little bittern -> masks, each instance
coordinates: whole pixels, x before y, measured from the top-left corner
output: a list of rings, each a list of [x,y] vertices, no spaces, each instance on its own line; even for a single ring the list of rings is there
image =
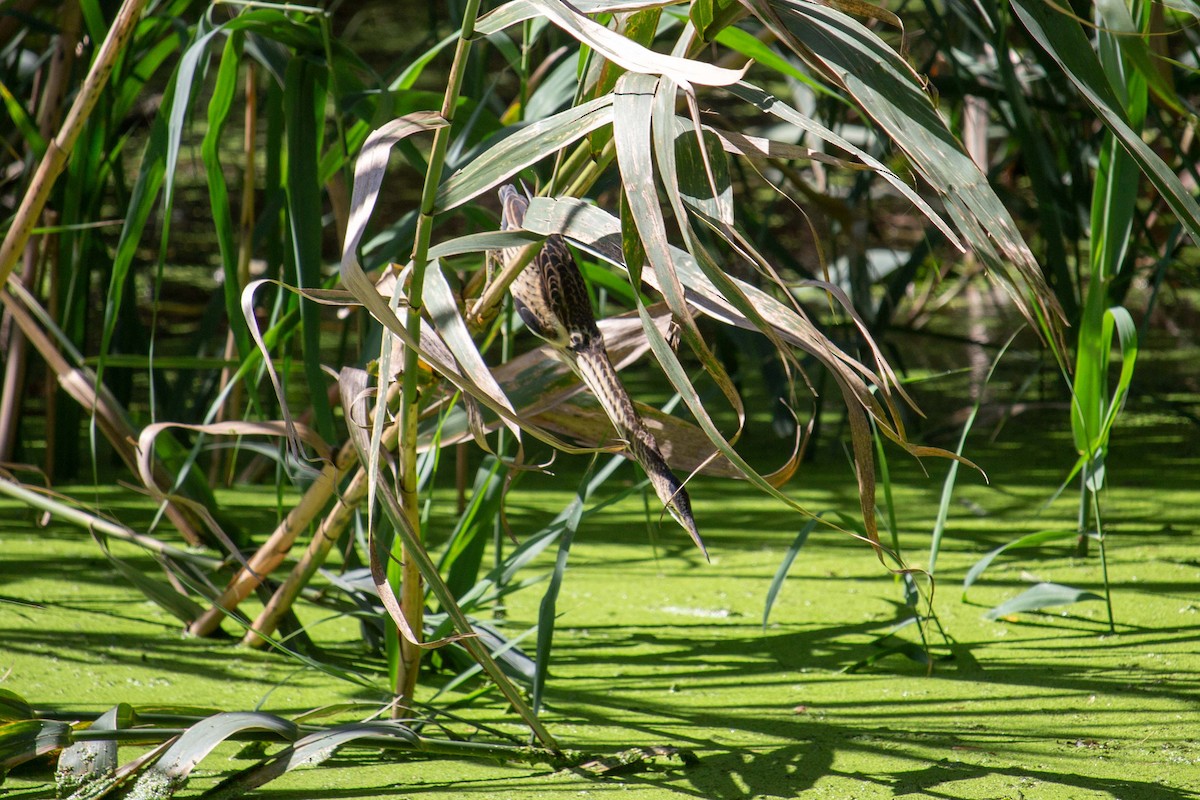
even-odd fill
[[[706,550],[695,525],[687,492],[666,463],[654,437],[646,428],[608,357],[601,334],[597,326],[584,279],[563,238],[557,234],[547,238],[540,252],[516,277],[510,287],[516,310],[529,329],[550,344],[595,395],[634,458],[645,470],[658,497],[706,556]],[[522,228],[528,200],[510,184],[499,190],[502,207],[502,231]],[[509,263],[519,255],[521,248],[508,248],[499,252],[502,263]]]

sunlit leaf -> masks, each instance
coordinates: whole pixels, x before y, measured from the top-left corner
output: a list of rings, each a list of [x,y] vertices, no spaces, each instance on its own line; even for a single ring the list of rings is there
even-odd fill
[[[558,0],[514,0],[492,13],[481,18],[476,26],[476,31],[485,35],[536,15],[544,17],[570,35],[611,61],[632,72],[670,77],[675,83],[716,86],[727,85],[740,80],[744,71],[723,68],[700,61],[657,53],[589,19]],[[604,4],[603,11],[618,11],[617,4]],[[642,8],[657,4],[643,3],[636,6]],[[578,10],[587,13],[585,5]]]
[[[269,759],[232,775],[202,795],[205,800],[222,800],[238,798],[294,769],[315,766],[325,762],[341,745],[358,740],[396,740],[419,749],[419,738],[406,726],[397,722],[378,721],[343,725],[307,735]]]
[[[1039,610],[1044,608],[1072,604],[1083,601],[1104,600],[1103,596],[1087,591],[1059,584],[1042,582],[1035,585],[1019,595],[984,613],[984,619],[994,620],[1027,611]]]
[[[70,743],[71,728],[67,723],[57,721],[34,719],[27,719],[0,724],[0,773],[20,764],[64,747]]]
[[[1154,185],[1194,240],[1200,241],[1200,205],[1178,177],[1131,126],[1102,69],[1095,53],[1077,21],[1062,14],[1053,7],[1037,0],[1012,0],[1012,5],[1018,17],[1036,41],[1059,65],[1066,76],[1139,165],[1143,173]]]
[[[596,129],[612,122],[612,95],[606,95],[598,99],[569,108],[555,115],[524,126],[498,141],[461,170],[448,178],[439,188],[435,201],[436,210],[440,212],[450,210],[498,186],[532,164],[551,156]]]
[[[299,734],[295,724],[274,715],[261,712],[228,712],[215,715],[188,728],[157,762],[141,775],[130,791],[129,800],[163,800],[170,797],[183,787],[195,766],[215,748],[233,735],[250,730],[266,730],[286,740],[295,740]]]
[[[91,797],[96,796],[94,787],[110,779],[117,769],[117,742],[113,740],[89,740],[76,743],[65,749],[59,757],[55,774],[58,796],[74,795]],[[92,731],[115,731],[133,725],[133,708],[123,703],[115,706],[97,719],[88,728]]]
[[[1037,328],[1055,339],[1061,313],[1038,264],[1009,213],[969,155],[947,129],[910,66],[870,30],[852,18],[832,8],[793,0],[773,0],[770,5],[785,25],[771,27],[798,54],[820,65],[826,75],[840,84],[875,121],[942,198],[948,216],[985,263],[1010,287],[1016,304]]]
[[[1061,541],[1065,539],[1074,539],[1078,535],[1075,531],[1057,530],[1045,530],[1026,535],[998,547],[988,553],[975,564],[967,573],[963,581],[963,596],[965,600],[967,590],[997,557],[1008,550],[1035,547],[1048,542]]]

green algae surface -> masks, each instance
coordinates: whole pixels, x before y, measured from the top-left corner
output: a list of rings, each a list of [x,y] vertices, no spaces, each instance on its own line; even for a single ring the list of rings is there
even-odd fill
[[[1081,603],[989,622],[983,613],[1038,580],[1102,591],[1097,557],[1077,558],[1070,543],[1002,555],[962,600],[961,578],[984,552],[1028,532],[1074,525],[1075,506],[1068,498],[1041,508],[1069,465],[1068,444],[1048,445],[1033,423],[1022,440],[970,452],[990,473],[990,487],[972,473],[961,476],[939,560],[933,602],[944,637],[931,625],[933,668],[885,648],[919,641],[912,626],[883,638],[905,614],[901,585],[863,545],[838,532],[814,532],[794,562],[765,629],[762,622],[765,593],[800,520],[740,485],[699,482],[692,492],[713,560],[711,565],[666,525],[649,542],[639,499],[590,518],[579,531],[562,588],[544,718],[563,746],[604,755],[638,747],[683,747],[697,754],[697,764],[665,756],[631,773],[553,770],[544,766],[345,750],[320,767],[292,772],[252,794],[265,798],[775,798],[1104,798],[1162,800],[1200,797],[1200,498],[1195,481],[1200,469],[1194,429],[1186,423],[1150,419],[1114,447],[1105,502],[1116,633],[1109,633],[1103,603]],[[383,665],[362,652],[357,625],[311,606],[300,611],[327,660],[365,677],[366,686],[342,680],[279,654],[248,650],[227,639],[185,639],[175,621],[122,580],[83,532],[56,524],[40,529],[23,508],[0,506],[0,595],[13,602],[0,603],[0,684],[40,708],[99,713],[122,701],[140,707],[188,705],[229,711],[258,709],[288,716],[351,700],[378,701]],[[900,539],[910,565],[924,565],[945,464],[927,461],[930,476],[897,456],[892,464]],[[794,494],[812,510],[855,508],[852,482],[834,469],[802,469]],[[512,497],[517,528],[567,504],[569,486],[547,479],[525,483]],[[195,797],[249,762],[234,745],[224,745],[201,764],[179,797]],[[52,768],[41,762],[10,773],[0,792],[13,799],[53,797]],[[521,727],[492,693],[456,709],[468,722],[517,734]],[[537,585],[510,598],[505,625],[514,634],[535,623],[542,589]],[[114,543],[114,550],[149,571],[155,565],[137,551]],[[252,510],[261,497],[242,492],[224,499]],[[122,746],[122,762],[142,751]],[[431,676],[425,697],[445,679]]]

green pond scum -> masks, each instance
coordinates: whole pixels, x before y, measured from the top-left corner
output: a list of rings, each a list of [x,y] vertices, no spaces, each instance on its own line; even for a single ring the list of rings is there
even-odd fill
[[[1104,603],[1091,601],[988,621],[984,613],[1037,581],[1101,591],[1095,554],[1076,558],[1072,541],[1000,555],[962,600],[961,579],[986,551],[1033,531],[1073,524],[1074,500],[1064,497],[1045,507],[1051,476],[1069,467],[1069,447],[1046,448],[1037,411],[1010,425],[1001,445],[976,444],[969,453],[988,471],[990,486],[970,470],[959,477],[932,595],[938,625],[925,625],[932,666],[922,662],[916,626],[894,628],[909,614],[900,580],[883,569],[870,549],[842,533],[816,528],[793,563],[764,630],[761,616],[768,586],[795,531],[782,528],[787,516],[741,486],[697,480],[693,493],[713,559],[711,565],[668,525],[649,540],[636,496],[584,522],[577,536],[557,605],[559,615],[542,718],[562,745],[581,752],[574,766],[345,748],[316,768],[291,771],[251,795],[265,798],[434,798],[685,797],[714,798],[1037,798],[1175,800],[1200,796],[1200,510],[1194,477],[1200,470],[1195,427],[1179,418],[1136,416],[1113,443],[1112,476],[1104,497],[1117,633],[1108,633]],[[143,711],[183,705],[225,711],[261,710],[287,718],[334,705],[321,724],[362,720],[385,689],[384,666],[364,653],[357,623],[309,605],[300,614],[327,663],[345,665],[366,679],[354,684],[277,654],[241,648],[234,638],[186,639],[176,621],[122,580],[83,531],[56,523],[40,529],[28,511],[7,503],[0,538],[0,686],[45,711],[99,714],[121,702]],[[922,567],[945,464],[890,459],[896,515],[908,564]],[[450,737],[524,736],[521,725],[494,692],[471,697],[481,684],[466,684],[438,699],[460,699]],[[517,531],[568,503],[562,481],[543,475],[522,485],[509,511]],[[855,507],[851,482],[834,470],[806,469],[797,480],[796,494],[813,510]],[[199,764],[179,797],[198,797],[253,761],[242,744],[225,743]],[[54,797],[52,763],[42,760],[18,767],[4,779],[3,796],[19,800]],[[541,587],[510,595],[502,627],[519,632],[536,622]],[[229,508],[261,506],[261,497],[245,491],[221,498]],[[114,553],[150,570],[145,553],[113,541]],[[121,764],[145,750],[146,745],[121,745]],[[429,697],[440,683],[436,675],[421,689]]]

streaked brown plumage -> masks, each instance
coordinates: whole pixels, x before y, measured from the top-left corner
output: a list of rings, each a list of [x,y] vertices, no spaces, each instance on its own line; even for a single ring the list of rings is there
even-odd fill
[[[555,235],[547,238],[539,254],[515,278],[510,288],[517,311],[529,329],[553,346],[595,395],[633,456],[645,470],[658,497],[706,556],[706,550],[695,525],[688,494],[666,463],[654,437],[645,427],[606,352],[602,336],[597,326],[584,279],[562,236]],[[527,199],[510,184],[499,190],[502,207],[502,230],[521,229],[528,204]],[[519,247],[500,251],[501,263],[510,263],[520,252]]]

